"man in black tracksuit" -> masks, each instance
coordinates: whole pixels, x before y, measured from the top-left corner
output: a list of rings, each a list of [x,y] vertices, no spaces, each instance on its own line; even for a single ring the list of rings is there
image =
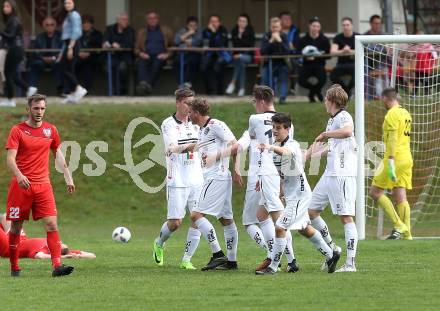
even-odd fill
[[[297,48],[298,54],[303,54],[303,49],[308,46],[316,47],[316,49],[320,52],[303,58],[303,65],[300,70],[299,77],[299,84],[303,87],[309,90],[309,102],[315,102],[315,97],[316,95],[319,101],[323,101],[323,97],[321,93],[321,90],[326,81],[325,62],[328,57],[314,57],[318,54],[328,54],[330,51],[330,41],[321,31],[321,24],[318,18],[315,17],[309,20],[309,31],[302,37],[298,41]],[[312,77],[314,77],[319,81],[313,85],[309,80]]]

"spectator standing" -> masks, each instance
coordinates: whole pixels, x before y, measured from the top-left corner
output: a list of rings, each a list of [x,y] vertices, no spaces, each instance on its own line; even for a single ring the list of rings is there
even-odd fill
[[[178,52],[175,57],[174,66],[178,83],[178,84],[182,84],[181,87],[192,88],[196,79],[200,64],[201,54],[197,52]],[[174,43],[177,47],[182,48],[201,47],[203,44],[203,35],[202,31],[198,26],[198,19],[194,16],[189,16],[186,21],[186,26],[181,28],[175,35],[174,39]],[[181,56],[183,53],[183,81],[181,81]]]
[[[354,54],[355,44],[355,36],[359,34],[353,31],[353,23],[351,17],[344,17],[342,20],[342,26],[343,32],[338,34],[334,37],[333,42],[331,46],[331,54],[339,55],[336,66],[333,70],[330,77],[333,83],[341,85],[350,98],[351,91],[355,84],[355,72],[354,55],[345,55],[348,54]],[[343,76],[347,76],[350,79],[348,83],[344,83]]]
[[[61,72],[60,63],[56,62],[59,52],[35,52],[30,55],[30,73],[29,84],[33,87],[37,88],[41,73],[46,69],[51,69],[53,76],[58,96],[63,94],[63,86]],[[42,25],[45,32],[38,34],[35,40],[31,45],[31,48],[36,49],[62,49],[61,33],[56,30],[56,20],[51,17],[46,17],[43,21]]]
[[[292,19],[290,12],[285,11],[278,14],[281,21],[282,32],[286,34],[288,40],[290,52],[292,54],[296,54],[296,48],[299,37],[300,32],[299,28],[294,25]],[[298,59],[294,58],[290,58],[288,64],[290,68],[290,72],[292,76],[290,80],[290,92],[293,96],[296,94],[295,88],[296,84],[296,76],[298,73]]]
[[[14,95],[14,83],[23,89],[26,90],[28,95],[32,95],[37,92],[36,88],[29,88],[27,84],[17,72],[17,68],[24,58],[24,52],[23,29],[19,18],[17,15],[17,6],[15,0],[8,0],[2,2],[2,12],[5,28],[0,33],[7,49],[7,55],[6,55],[4,71],[5,77],[5,87],[4,92],[7,99],[0,101],[0,106],[15,107],[16,103],[13,99]]]
[[[204,54],[202,66],[205,76],[206,90],[207,94],[213,94],[214,90],[221,96],[224,92],[224,72],[227,64],[232,61],[232,57],[230,53],[226,51],[214,51],[212,52],[208,52]],[[228,31],[221,23],[220,15],[215,14],[210,16],[207,28],[203,32],[203,39],[207,41],[207,46],[210,48],[223,48],[228,47]]]
[[[308,98],[310,102],[315,102],[315,95],[321,103],[323,100],[323,96],[321,92],[322,88],[326,82],[327,76],[326,77],[325,65],[327,57],[316,57],[322,54],[328,54],[330,51],[330,41],[321,31],[321,24],[318,17],[314,17],[309,20],[308,32],[303,37],[299,39],[297,48],[298,52],[304,56],[303,60],[303,64],[299,74],[299,84],[303,87],[309,90]],[[314,85],[308,80],[313,77],[318,81]]]
[[[62,32],[62,36],[63,46],[59,58],[61,68],[64,79],[65,87],[69,89],[70,94],[64,99],[63,103],[77,103],[87,94],[87,90],[79,84],[75,74],[75,67],[78,57],[80,47],[79,44],[79,40],[82,36],[81,17],[75,8],[75,4],[73,0],[64,0],[64,9],[66,10],[67,14],[63,23]]]
[[[253,51],[233,52],[233,58],[234,70],[233,77],[227,88],[226,93],[231,96],[234,92],[237,81],[238,83],[238,91],[237,96],[241,97],[245,95],[246,77],[246,66],[252,62],[254,54]],[[253,48],[255,45],[255,35],[254,30],[250,22],[250,17],[246,14],[242,14],[238,17],[236,26],[231,31],[232,44],[234,48]]]
[[[76,66],[76,72],[79,79],[82,83],[86,89],[91,90],[93,86],[94,77],[94,73],[99,70],[102,59],[101,54],[97,52],[80,51],[78,55],[78,62]],[[103,37],[102,33],[94,28],[94,17],[85,13],[82,17],[82,35],[79,40],[80,48],[102,48]]]
[[[135,48],[135,53],[138,57],[137,63],[138,79],[137,93],[143,95],[150,94],[154,85],[158,79],[161,71],[166,61],[170,57],[170,53],[166,50],[173,44],[173,35],[171,29],[163,25],[160,25],[159,14],[155,11],[151,11],[146,14],[146,26],[138,30]]]
[[[107,26],[104,36],[103,48],[125,48],[134,49],[135,31],[129,24],[129,19],[128,14],[124,12],[118,15],[116,24]],[[115,93],[117,95],[124,95],[128,94],[129,68],[133,61],[133,55],[132,51],[127,51],[123,52],[117,52],[112,54],[112,68],[113,74],[112,74]]]
[[[279,89],[278,95],[280,104],[284,104],[286,100],[288,88],[288,79],[289,69],[285,58],[272,58],[272,72],[270,72],[269,64],[270,60],[265,60],[262,71],[263,84],[276,89],[270,82],[273,84],[275,79],[277,80],[277,85]],[[290,52],[287,35],[281,31],[281,20],[277,17],[273,17],[270,22],[270,30],[268,33],[264,34],[261,45],[261,54],[267,56],[277,56],[288,55]]]

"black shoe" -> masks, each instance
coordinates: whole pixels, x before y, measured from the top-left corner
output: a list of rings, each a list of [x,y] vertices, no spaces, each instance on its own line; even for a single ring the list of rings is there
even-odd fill
[[[141,81],[136,87],[136,93],[143,96],[151,94],[152,88],[150,84],[149,83],[145,81]]]
[[[315,103],[316,101],[313,93],[309,93],[308,98],[310,103]]]
[[[19,277],[20,275],[21,270],[11,270],[11,277]]]
[[[228,261],[227,257],[222,253],[222,256],[211,257],[211,258],[207,265],[200,270],[204,271],[211,270],[223,265],[227,263]]]
[[[322,92],[319,92],[315,95],[317,95],[319,101],[322,102],[323,102],[324,99],[322,94],[320,93]]]
[[[299,267],[296,262],[296,259],[293,259],[293,261],[287,265],[286,270],[287,273],[295,273],[299,271]]]
[[[74,268],[75,267],[70,266],[63,265],[56,267],[52,272],[52,276],[55,277],[57,277],[69,275],[73,272]]]
[[[255,273],[257,275],[273,275],[277,272],[272,269],[273,268],[268,267],[262,270],[256,270]]]
[[[219,270],[237,270],[238,268],[237,262],[235,261],[227,261],[226,263],[222,265],[217,267],[216,269]]]
[[[279,101],[279,105],[285,105],[286,103],[286,99],[284,98],[280,98]]]
[[[402,236],[401,232],[397,231],[398,230],[393,229],[390,234],[386,239],[387,240],[397,240],[401,239],[401,234]]]
[[[336,251],[333,251],[333,257],[330,259],[326,261],[327,267],[328,274],[329,273],[334,273],[336,269],[337,262],[339,261],[340,257],[340,253]]]

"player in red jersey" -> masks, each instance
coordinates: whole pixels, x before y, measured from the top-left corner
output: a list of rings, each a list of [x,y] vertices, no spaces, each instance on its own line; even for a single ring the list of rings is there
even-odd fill
[[[28,238],[22,229],[19,248],[19,258],[42,259],[51,259],[51,254],[47,244],[47,238]],[[0,257],[7,258],[9,257],[9,250],[8,231],[9,231],[11,222],[6,219],[6,214],[0,215]],[[81,258],[96,259],[96,254],[79,250],[71,250],[68,245],[61,243],[61,258]]]
[[[68,193],[73,194],[76,189],[60,148],[60,138],[55,126],[43,120],[46,107],[46,95],[36,94],[29,97],[27,109],[28,115],[27,120],[12,127],[6,146],[7,152],[7,165],[13,174],[8,191],[6,212],[7,220],[11,220],[11,226],[9,234],[9,248],[11,268],[11,276],[20,276],[19,257],[20,233],[22,229],[24,220],[28,220],[31,211],[34,220],[42,219],[47,235],[47,243],[51,256],[53,269],[52,273],[53,277],[68,275],[73,272],[73,267],[61,265],[61,243],[58,231],[56,206],[52,188],[49,177],[49,154],[52,149],[56,163],[63,171]]]

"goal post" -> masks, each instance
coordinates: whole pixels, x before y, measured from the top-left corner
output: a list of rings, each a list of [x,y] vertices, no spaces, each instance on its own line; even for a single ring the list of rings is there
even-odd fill
[[[413,117],[413,131],[411,135],[411,150],[414,158],[413,179],[414,188],[408,196],[412,211],[411,217],[414,222],[421,216],[424,222],[433,213],[435,221],[440,221],[440,183],[440,70],[438,58],[433,56],[440,53],[440,35],[356,35],[355,41],[355,133],[358,146],[358,167],[356,213],[356,224],[360,240],[372,235],[366,231],[367,223],[379,219],[378,223],[374,225],[379,236],[384,225],[383,218],[367,196],[372,178],[371,174],[373,170],[370,156],[372,151],[371,142],[376,141],[374,157],[384,151],[381,137],[383,117],[386,111],[380,101],[380,89],[389,86],[397,87],[401,98],[400,102],[410,113]],[[430,71],[417,71],[422,63],[429,67]],[[434,232],[440,235],[436,230],[420,230],[425,236]],[[421,59],[417,53],[423,53],[430,55],[432,50],[432,55]],[[433,48],[425,51],[429,45]],[[440,222],[435,226],[440,227]]]

